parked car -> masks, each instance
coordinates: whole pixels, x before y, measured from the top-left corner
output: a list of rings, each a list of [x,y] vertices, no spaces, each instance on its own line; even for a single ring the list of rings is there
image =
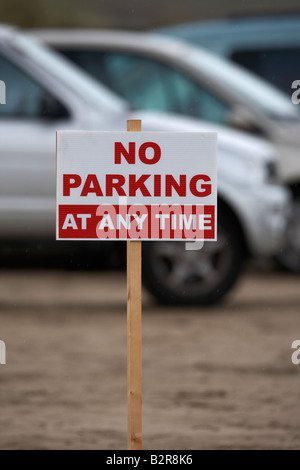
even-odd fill
[[[191,43],[208,49],[246,68],[276,86],[283,91],[290,97],[292,93],[291,86],[294,80],[300,79],[300,15],[286,15],[280,16],[233,18],[210,21],[201,21],[175,25],[157,31],[177,38],[184,39]]]
[[[1,26],[0,31],[0,77],[7,85],[6,105],[0,105],[0,127],[1,131],[0,148],[0,235],[2,239],[55,239],[55,134],[57,129],[126,130],[126,119],[142,118],[142,131],[218,131],[218,242],[207,242],[201,251],[185,251],[185,242],[144,242],[144,256],[143,277],[145,285],[159,300],[170,303],[202,304],[215,302],[223,297],[233,286],[241,274],[246,256],[269,257],[278,251],[283,240],[289,203],[289,193],[276,182],[274,171],[276,162],[274,148],[265,141],[243,133],[193,119],[145,111],[134,112],[119,98],[62,57],[42,46],[28,36],[12,28]],[[95,247],[107,250],[110,245],[107,241],[96,241]]]
[[[203,49],[197,48],[177,40],[156,35],[130,32],[81,30],[37,30],[35,35],[49,45],[58,50],[128,101],[135,109],[155,109],[167,112],[178,113],[239,129],[267,138],[275,145],[279,156],[279,179],[293,191],[293,208],[288,226],[287,243],[276,257],[285,268],[300,272],[300,159],[299,151],[300,141],[300,117],[296,107],[284,94],[245,70]]]

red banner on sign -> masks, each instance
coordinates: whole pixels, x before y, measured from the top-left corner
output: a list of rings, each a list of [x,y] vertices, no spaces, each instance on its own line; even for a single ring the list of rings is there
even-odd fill
[[[104,204],[100,205],[58,205],[58,238],[63,239],[113,239],[117,240],[128,239],[175,240],[215,239],[215,207],[211,205],[169,205],[165,204],[159,205],[144,205],[140,204],[126,205],[117,205]]]

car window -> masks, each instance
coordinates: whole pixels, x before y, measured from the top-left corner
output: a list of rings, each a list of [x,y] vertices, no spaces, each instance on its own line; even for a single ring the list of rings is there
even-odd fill
[[[256,50],[237,50],[231,55],[231,59],[246,68],[257,74],[263,78],[271,82],[289,95],[291,94],[291,83],[300,76],[300,48],[281,48],[279,49],[261,48]]]
[[[228,114],[228,105],[224,103],[185,75],[179,70],[151,58],[126,53],[83,50],[78,51],[62,49],[61,51],[68,57],[124,98],[136,109],[152,109],[175,113],[179,113],[224,124]]]
[[[1,79],[6,83],[6,105],[0,107],[0,117],[13,118],[35,118],[44,116],[47,117],[66,117],[68,114],[67,110],[61,105],[38,83],[24,71],[14,64],[4,56],[0,55],[0,63]],[[49,116],[48,114],[55,111],[56,116]]]

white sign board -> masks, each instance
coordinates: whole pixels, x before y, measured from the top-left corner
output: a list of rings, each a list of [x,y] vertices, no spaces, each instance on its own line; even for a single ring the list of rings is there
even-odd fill
[[[57,131],[57,240],[103,240],[107,239],[120,240],[216,240],[217,166],[217,133],[121,132],[78,131]]]

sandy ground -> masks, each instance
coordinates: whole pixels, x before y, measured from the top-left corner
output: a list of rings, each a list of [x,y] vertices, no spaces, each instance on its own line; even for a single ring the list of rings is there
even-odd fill
[[[161,308],[145,291],[143,301],[143,449],[300,449],[300,367],[291,363],[291,342],[300,338],[300,298],[299,277],[277,272],[251,269],[222,305],[211,308]],[[5,341],[7,349],[7,365],[0,365],[0,449],[127,449],[126,362],[126,281],[124,272],[81,272],[0,270],[0,339]]]

